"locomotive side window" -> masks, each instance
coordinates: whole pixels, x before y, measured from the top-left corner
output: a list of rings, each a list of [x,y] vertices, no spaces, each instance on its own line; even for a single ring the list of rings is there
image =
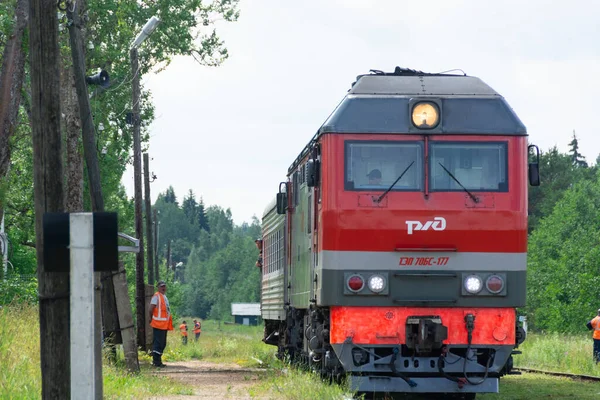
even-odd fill
[[[508,192],[507,161],[507,142],[501,142],[464,142],[460,143],[452,142],[430,142],[430,190],[435,191],[459,191],[463,190],[457,181],[470,191],[487,191]],[[453,174],[454,180],[449,173]]]
[[[283,269],[285,260],[284,257],[284,248],[285,244],[284,239],[284,228],[282,227],[275,231],[274,231],[265,236],[263,243],[264,252],[263,257],[263,274],[267,274],[273,272],[278,271]]]
[[[398,142],[388,141],[384,142],[362,141],[347,141],[345,145],[345,189],[357,191],[364,190],[386,190],[406,170],[405,174],[394,186],[391,190],[400,191],[422,191],[424,179],[423,172],[423,142]],[[412,163],[408,170],[405,169]]]

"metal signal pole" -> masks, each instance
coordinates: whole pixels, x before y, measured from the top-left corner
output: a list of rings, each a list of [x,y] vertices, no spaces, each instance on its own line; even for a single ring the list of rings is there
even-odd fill
[[[140,250],[136,255],[136,300],[137,330],[138,348],[146,348],[145,322],[146,320],[145,303],[144,266],[143,222],[142,217],[142,196],[141,145],[140,92],[140,72],[137,49],[141,44],[156,28],[161,21],[155,17],[151,17],[134,40],[131,46],[130,55],[133,79],[132,80],[133,147],[134,159],[134,186],[135,226],[136,236],[139,240],[139,246]]]

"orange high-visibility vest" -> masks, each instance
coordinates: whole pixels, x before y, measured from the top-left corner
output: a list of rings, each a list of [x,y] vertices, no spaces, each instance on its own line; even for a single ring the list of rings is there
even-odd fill
[[[193,332],[196,334],[199,333],[201,333],[201,327],[200,323],[195,323],[194,330]]]
[[[187,327],[187,325],[183,324],[182,323],[179,327],[180,331],[182,336],[188,336]]]
[[[165,298],[160,292],[156,292],[154,296],[158,296],[158,305],[154,308],[153,313],[152,320],[150,324],[153,328],[163,330],[173,330],[172,320],[172,316],[167,308]]]
[[[596,316],[595,318],[591,320],[591,324],[593,329],[594,329],[593,335],[593,339],[597,339],[600,340],[600,316]]]

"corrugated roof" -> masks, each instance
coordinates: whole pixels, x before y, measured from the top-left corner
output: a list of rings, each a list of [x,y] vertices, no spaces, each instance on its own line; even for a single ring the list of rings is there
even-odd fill
[[[250,316],[261,316],[260,307],[260,303],[231,303],[231,315]]]

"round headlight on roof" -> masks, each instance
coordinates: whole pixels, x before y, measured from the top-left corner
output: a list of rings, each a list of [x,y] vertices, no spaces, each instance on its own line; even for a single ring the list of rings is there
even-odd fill
[[[439,111],[438,107],[435,103],[429,102],[419,102],[414,105],[412,109],[412,122],[415,127],[422,129],[430,129],[434,128],[438,125],[439,121]]]
[[[466,291],[472,294],[476,294],[480,292],[483,286],[483,284],[482,280],[479,276],[475,275],[470,275],[465,278],[464,283],[464,287]]]

